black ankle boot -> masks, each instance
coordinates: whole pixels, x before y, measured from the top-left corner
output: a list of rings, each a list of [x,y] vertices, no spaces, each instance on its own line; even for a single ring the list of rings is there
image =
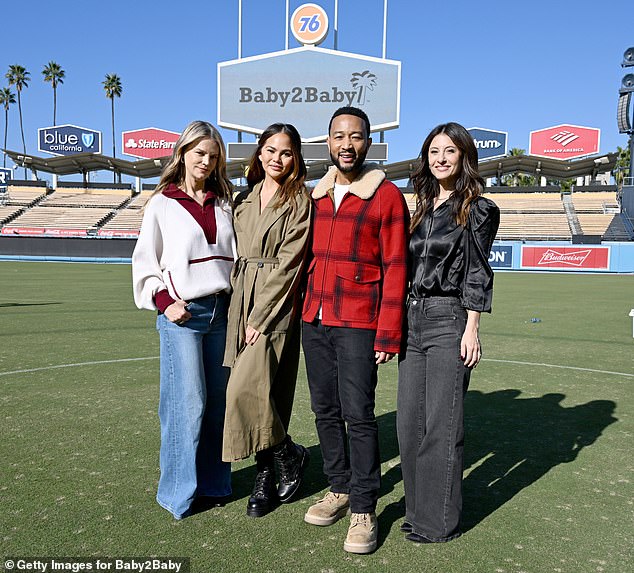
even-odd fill
[[[278,503],[275,481],[275,471],[272,465],[261,466],[258,463],[258,471],[256,475],[254,487],[247,504],[247,515],[253,517],[261,517],[272,511]]]
[[[304,471],[308,464],[310,455],[306,448],[298,444],[294,444],[288,435],[284,442],[274,448],[274,459],[279,478],[279,484],[277,490],[277,495],[281,503],[288,503],[300,487]]]

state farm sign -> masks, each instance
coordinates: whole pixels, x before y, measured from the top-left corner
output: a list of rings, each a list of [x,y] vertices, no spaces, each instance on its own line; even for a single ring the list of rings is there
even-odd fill
[[[557,246],[522,246],[521,263],[521,268],[568,270],[608,270],[610,247]]]
[[[174,145],[180,135],[178,133],[151,127],[132,131],[127,131],[122,133],[122,148],[124,153],[131,156],[144,159],[153,159],[165,157],[171,155]]]
[[[599,152],[600,129],[565,124],[530,132],[529,149],[529,154],[541,157],[560,159],[570,159],[595,154]]]

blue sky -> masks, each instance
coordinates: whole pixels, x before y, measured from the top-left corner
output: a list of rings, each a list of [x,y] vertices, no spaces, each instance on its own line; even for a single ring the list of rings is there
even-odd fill
[[[509,147],[528,148],[529,131],[564,123],[601,128],[601,153],[627,145],[627,136],[619,134],[615,123],[618,89],[625,70],[620,67],[624,50],[634,44],[630,23],[634,15],[631,0],[615,0],[606,2],[535,0],[526,2],[454,0],[445,2],[388,0],[387,58],[402,61],[400,128],[386,132],[390,162],[416,157],[426,133],[437,123],[448,121],[509,132]],[[216,123],[216,63],[238,57],[238,0],[167,2],[163,0],[147,1],[39,0],[3,3],[0,60],[0,87],[7,85],[3,75],[11,64],[24,65],[31,74],[31,83],[22,95],[27,152],[37,154],[37,128],[52,125],[52,88],[42,80],[41,69],[52,59],[66,70],[66,79],[58,91],[57,124],[69,123],[104,131],[104,153],[111,153],[110,106],[101,83],[107,73],[116,73],[122,78],[123,94],[115,103],[117,156],[121,156],[120,131],[152,126],[179,132],[192,119],[204,119]],[[339,0],[339,50],[378,57],[382,56],[383,0]],[[243,0],[243,57],[285,49],[285,0]],[[17,105],[10,107],[8,149],[21,150]],[[333,23],[334,0],[313,0],[327,11]],[[236,131],[222,130],[225,141],[237,141]],[[111,176],[104,172],[92,178],[109,182]],[[332,30],[322,47],[333,48]],[[291,0],[290,12],[304,2]],[[289,47],[298,47],[292,37]]]

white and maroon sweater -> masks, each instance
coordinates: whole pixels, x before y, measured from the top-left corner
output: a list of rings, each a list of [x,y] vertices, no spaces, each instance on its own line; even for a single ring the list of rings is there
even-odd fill
[[[132,257],[133,290],[136,307],[163,312],[176,298],[188,301],[224,291],[230,292],[230,275],[233,263],[236,258],[236,247],[231,208],[228,202],[218,200],[212,192],[207,192],[203,207],[174,185],[170,185],[160,194],[153,197],[147,204],[139,236]]]

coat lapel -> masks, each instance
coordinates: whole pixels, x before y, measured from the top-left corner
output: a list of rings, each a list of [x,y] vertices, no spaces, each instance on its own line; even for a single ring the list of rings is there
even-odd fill
[[[276,198],[274,196],[260,215],[260,191],[263,183],[258,183],[250,194],[250,204],[247,208],[249,213],[247,218],[248,226],[244,231],[248,232],[252,230],[249,250],[250,256],[267,256],[267,253],[263,252],[264,239],[268,234],[269,229],[274,225],[279,218],[283,216],[290,207],[289,203],[284,203],[281,207],[274,209],[271,205],[275,202]]]

